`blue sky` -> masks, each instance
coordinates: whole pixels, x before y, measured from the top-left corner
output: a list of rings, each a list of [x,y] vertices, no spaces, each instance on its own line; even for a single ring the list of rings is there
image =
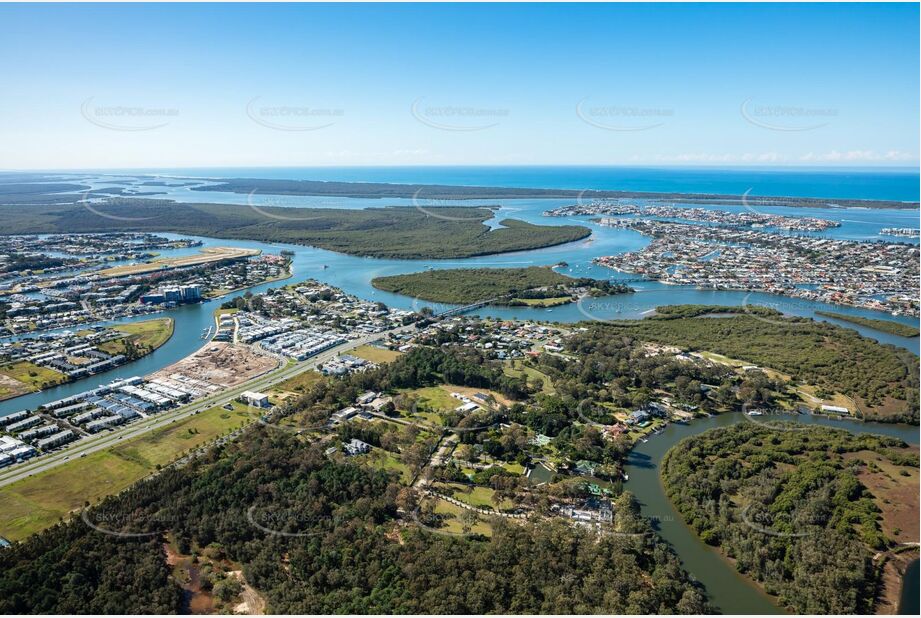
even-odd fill
[[[914,166],[919,158],[919,69],[918,6],[909,4],[773,5],[259,5],[36,5],[0,5],[3,96],[0,100],[0,168],[63,168],[303,165],[526,165],[530,164]]]

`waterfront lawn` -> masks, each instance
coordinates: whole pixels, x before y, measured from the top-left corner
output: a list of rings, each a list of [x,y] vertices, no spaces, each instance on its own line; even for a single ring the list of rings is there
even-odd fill
[[[39,366],[27,361],[20,361],[0,367],[1,374],[24,385],[24,392],[32,392],[37,391],[67,382],[69,378],[64,374],[52,369]],[[0,397],[7,396],[14,396],[16,388],[12,385],[6,387],[0,382]],[[8,389],[12,392],[9,395],[4,392]]]
[[[114,330],[125,334],[128,336],[104,343],[98,346],[101,351],[111,354],[124,354],[127,349],[128,341],[132,342],[135,348],[144,351],[153,351],[168,341],[173,334],[174,323],[172,318],[159,318],[151,320],[121,324],[114,326]]]
[[[392,361],[399,357],[402,353],[371,345],[363,345],[350,352],[350,354],[377,364],[387,363]]]
[[[75,459],[54,468],[4,487],[0,488],[0,535],[13,540],[18,540],[52,525],[83,505],[85,501],[93,503],[108,495],[118,492],[154,471],[157,465],[166,465],[186,453],[254,419],[256,415],[248,413],[246,406],[234,402],[234,411],[228,411],[219,406],[129,440],[122,444]]]
[[[534,307],[553,307],[573,302],[571,296],[558,296],[560,297],[544,298],[515,298],[510,301],[510,305],[522,304]]]

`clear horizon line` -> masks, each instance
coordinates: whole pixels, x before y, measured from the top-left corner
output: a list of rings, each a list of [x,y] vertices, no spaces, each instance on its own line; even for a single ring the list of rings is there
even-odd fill
[[[584,168],[607,169],[627,168],[646,169],[704,169],[727,170],[743,169],[754,170],[781,170],[788,171],[805,170],[858,170],[879,171],[884,170],[921,172],[921,163],[912,165],[885,165],[863,164],[838,165],[788,164],[763,165],[733,164],[630,164],[626,163],[606,164],[550,163],[514,164],[463,164],[340,164],[250,165],[219,165],[207,164],[168,166],[62,167],[1,168],[0,173],[45,172],[79,172],[109,170],[126,170],[130,171],[147,170],[218,169],[345,169],[376,168],[407,169],[430,168],[492,168],[496,169],[547,168]]]

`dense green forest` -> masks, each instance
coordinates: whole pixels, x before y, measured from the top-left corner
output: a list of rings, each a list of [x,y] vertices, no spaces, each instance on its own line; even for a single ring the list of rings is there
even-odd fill
[[[920,331],[917,327],[889,320],[869,318],[833,312],[823,311],[816,311],[816,315],[832,318],[870,328],[883,332],[904,337],[917,337]]]
[[[54,527],[0,553],[0,613],[177,613],[182,605],[179,587],[168,574],[161,540],[168,532],[183,553],[216,552],[243,565],[245,579],[266,598],[270,613],[700,613],[708,609],[703,595],[689,581],[671,550],[650,532],[649,524],[637,516],[635,503],[623,508],[634,517],[630,527],[642,536],[600,536],[560,523],[525,524],[496,522],[492,538],[456,538],[433,534],[398,516],[400,486],[387,473],[326,459],[321,444],[307,444],[291,434],[260,426],[237,441],[212,451],[183,468],[171,468],[90,510],[86,517],[121,532],[156,532],[152,537],[118,538],[93,530],[79,519]]]
[[[839,392],[857,400],[865,418],[883,421],[902,421],[918,424],[919,392],[918,388],[919,358],[906,350],[861,336],[853,330],[805,318],[784,317],[768,309],[748,307],[677,306],[658,308],[656,317],[640,320],[588,325],[598,339],[626,336],[642,340],[678,346],[694,351],[711,351],[790,374],[797,383],[814,386],[829,393]],[[717,319],[700,317],[718,311],[728,315]]]
[[[592,232],[583,226],[540,226],[513,219],[501,220],[502,227],[491,229],[482,222],[494,216],[491,209],[479,207],[440,207],[435,217],[420,209],[405,207],[354,209],[251,207],[240,205],[203,204],[180,204],[166,200],[113,199],[92,206],[77,205],[35,206],[25,209],[6,205],[0,206],[0,215],[4,222],[4,234],[40,233],[77,233],[127,231],[167,231],[184,234],[308,245],[349,254],[386,258],[414,259],[437,258],[461,258],[546,247],[585,238]]]
[[[882,436],[860,435],[828,428],[779,425],[780,429],[753,423],[742,423],[726,428],[714,429],[676,444],[662,461],[662,475],[668,495],[692,528],[708,543],[716,546],[733,559],[739,571],[748,574],[798,614],[838,614],[871,613],[878,586],[873,554],[892,545],[880,526],[880,496],[874,496],[862,482],[863,471],[879,471],[885,462],[904,472],[903,481],[918,464],[917,454],[902,450],[903,442]]]
[[[593,290],[596,294],[625,293],[629,288],[590,278],[571,278],[555,272],[551,267],[532,266],[525,268],[490,268],[429,270],[415,273],[375,278],[371,282],[374,287],[387,291],[435,302],[462,304],[497,298],[535,298],[569,296],[572,288],[584,287]],[[541,295],[532,294],[535,288],[549,288]]]

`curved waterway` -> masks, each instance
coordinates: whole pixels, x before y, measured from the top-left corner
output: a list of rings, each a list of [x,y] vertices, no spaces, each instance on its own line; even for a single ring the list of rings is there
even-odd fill
[[[647,441],[638,443],[629,456],[625,471],[629,478],[625,485],[637,498],[646,517],[652,520],[659,534],[672,545],[686,570],[705,587],[711,601],[721,612],[729,614],[773,614],[784,613],[774,600],[749,579],[738,573],[733,565],[713,548],[704,544],[687,525],[667,497],[660,476],[660,462],[667,451],[682,439],[714,428],[725,427],[741,422],[755,422],[740,413],[731,413],[691,421],[685,424],[673,423]],[[919,442],[919,429],[913,426],[859,422],[812,416],[790,415],[789,420],[809,424],[823,425],[847,430],[856,433],[872,433],[896,437],[916,446]]]

